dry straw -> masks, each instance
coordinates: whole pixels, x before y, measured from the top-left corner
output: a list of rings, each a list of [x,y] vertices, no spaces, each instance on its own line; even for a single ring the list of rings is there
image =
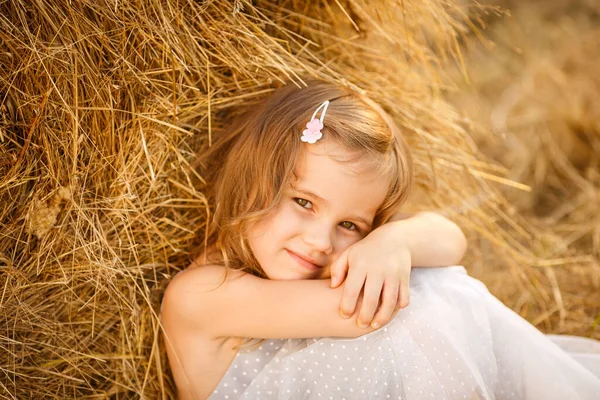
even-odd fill
[[[539,289],[536,313],[527,316],[553,322],[543,311],[558,304],[559,293],[538,278],[547,265],[574,265],[590,269],[592,258],[532,245],[532,237],[546,237],[511,210],[499,189],[504,185],[527,190],[527,186],[508,180],[508,170],[480,155],[467,132],[468,122],[441,97],[447,85],[441,72],[451,64],[465,72],[459,45],[477,30],[479,10],[443,1],[293,1],[284,2],[137,0],[122,2],[49,0],[44,2],[14,1],[0,3],[0,263],[0,395],[4,398],[172,398],[174,391],[160,337],[158,314],[161,294],[168,279],[187,265],[203,237],[209,207],[201,190],[203,179],[192,167],[196,154],[222,132],[241,105],[251,105],[285,82],[301,85],[307,76],[340,82],[366,92],[387,108],[409,137],[416,158],[419,193],[412,207],[437,209],[452,216],[484,244],[472,243],[475,251],[490,243],[490,253],[512,266],[514,282],[526,292],[531,285]]]
[[[473,37],[465,43],[467,68],[471,84],[461,85],[452,97],[452,102],[475,119],[483,129],[473,131],[472,135],[483,153],[509,167],[509,178],[529,185],[533,189],[529,196],[505,186],[502,192],[508,198],[514,212],[524,216],[546,235],[532,236],[531,248],[549,258],[536,263],[553,267],[544,269],[506,268],[509,264],[485,256],[485,251],[479,251],[482,265],[477,273],[504,302],[547,331],[600,337],[600,270],[597,263],[600,258],[600,74],[600,27],[599,23],[600,4],[589,0],[568,1],[556,0],[544,3],[504,2],[511,10],[511,17],[493,20],[487,34],[491,41],[483,42]],[[507,285],[510,275],[524,275],[519,285]],[[455,68],[455,75],[462,74],[461,70]]]

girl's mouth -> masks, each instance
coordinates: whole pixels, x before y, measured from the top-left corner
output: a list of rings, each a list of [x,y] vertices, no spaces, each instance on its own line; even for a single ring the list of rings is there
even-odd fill
[[[290,250],[286,249],[286,251],[298,264],[312,272],[318,271],[322,269],[322,266],[319,265],[300,255]]]

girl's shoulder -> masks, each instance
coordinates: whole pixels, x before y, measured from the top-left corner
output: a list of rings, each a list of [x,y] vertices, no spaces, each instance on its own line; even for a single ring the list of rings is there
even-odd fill
[[[204,293],[218,290],[226,281],[244,276],[246,273],[242,271],[228,268],[223,264],[223,259],[219,251],[213,247],[209,247],[193,260],[191,264],[185,269],[179,272],[172,278],[167,287],[163,300],[163,306],[166,300],[175,300],[182,296],[200,296]],[[183,300],[191,300],[187,298]]]
[[[211,303],[223,300],[217,291],[223,290],[227,282],[241,278],[248,274],[242,271],[228,268],[217,263],[205,263],[205,258],[202,254],[187,268],[176,274],[168,284],[163,297],[161,308],[163,314],[175,314],[179,323],[186,323],[193,324],[193,328],[202,328],[203,317],[211,314],[207,310],[220,305]]]
[[[201,263],[194,261],[189,267],[177,273],[169,283],[167,289],[172,285],[184,286],[193,285],[198,289],[215,290],[223,283],[249,274],[240,270],[230,268],[218,263]]]

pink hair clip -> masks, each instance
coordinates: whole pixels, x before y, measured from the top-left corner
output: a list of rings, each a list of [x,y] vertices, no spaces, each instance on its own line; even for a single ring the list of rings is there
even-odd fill
[[[302,133],[301,140],[306,143],[313,144],[322,138],[322,134],[321,129],[323,129],[323,123],[329,103],[328,99],[320,105],[315,111],[312,116],[310,122],[307,123],[306,128]],[[315,119],[317,112],[323,108],[320,119]]]

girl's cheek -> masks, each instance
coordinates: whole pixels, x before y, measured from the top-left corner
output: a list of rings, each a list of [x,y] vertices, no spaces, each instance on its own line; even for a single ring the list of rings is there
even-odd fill
[[[310,213],[304,211],[299,206],[295,204],[287,204],[283,207],[282,211],[279,216],[278,220],[287,227],[288,230],[300,226],[308,221],[310,217]]]
[[[313,217],[314,214],[308,209],[304,209],[295,202],[291,201],[286,207],[287,215],[291,218],[297,221],[301,222],[306,221],[310,221]]]
[[[344,251],[349,247],[359,241],[362,238],[357,234],[337,234],[336,237],[337,246],[336,247],[336,251],[339,251],[340,254]]]

